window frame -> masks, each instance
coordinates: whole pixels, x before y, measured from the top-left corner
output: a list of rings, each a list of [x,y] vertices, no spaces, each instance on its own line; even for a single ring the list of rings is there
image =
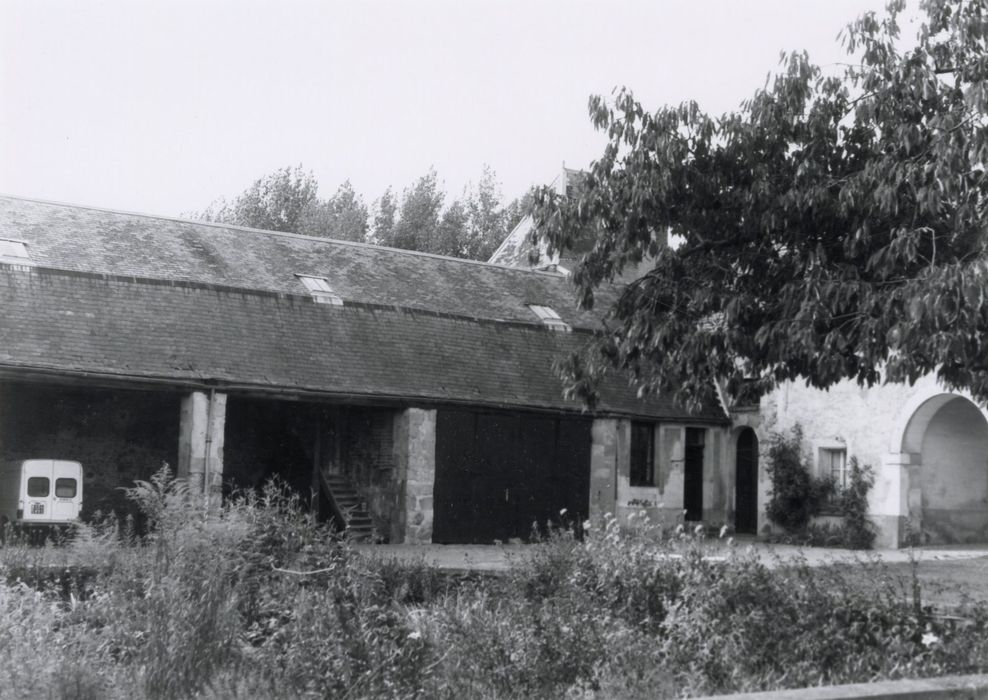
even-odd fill
[[[0,262],[16,264],[32,264],[27,241],[12,238],[0,237]]]
[[[337,306],[343,306],[343,299],[334,291],[327,278],[323,276],[310,274],[296,273],[296,277],[315,302]]]
[[[542,322],[546,327],[552,330],[567,332],[571,331],[571,328],[552,307],[544,304],[528,303],[526,305]]]
[[[60,477],[55,479],[55,482],[53,492],[55,498],[72,500],[76,498],[78,494],[78,480],[72,477]],[[70,482],[72,486],[72,494],[67,496],[60,495],[59,489],[63,482]]]
[[[28,498],[46,498],[51,496],[51,479],[46,476],[32,476],[27,479],[25,487],[25,491]],[[42,480],[45,484],[45,493],[36,493],[32,492],[32,482],[36,482]]]
[[[629,485],[633,487],[652,488],[656,487],[656,423],[647,421],[632,421],[630,427],[629,450]],[[644,444],[640,443],[644,437]]]
[[[848,472],[847,447],[818,447],[818,475],[831,480],[839,492],[847,488]],[[839,457],[839,465],[835,468],[835,457]]]
[[[834,439],[817,440],[813,442],[813,450],[812,454],[814,473],[818,479],[829,479],[834,485],[834,490],[827,498],[821,509],[821,515],[830,515],[839,514],[839,505],[842,494],[847,485],[849,474],[849,457],[851,453],[849,444],[839,437]],[[841,479],[833,479],[833,467],[832,459],[827,459],[824,455],[832,455],[836,453],[842,453],[842,466]]]

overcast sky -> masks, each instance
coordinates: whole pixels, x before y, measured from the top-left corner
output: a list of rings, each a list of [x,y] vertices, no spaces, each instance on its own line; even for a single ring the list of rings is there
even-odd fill
[[[399,191],[433,166],[453,196],[478,177],[485,162],[495,169],[508,199],[520,195],[530,184],[550,181],[562,164],[583,168],[602,151],[602,141],[587,119],[587,97],[626,84],[648,108],[693,99],[714,113],[733,109],[777,67],[780,50],[807,49],[814,60],[826,64],[843,59],[835,37],[845,24],[866,9],[881,9],[883,0],[612,0],[605,2],[514,0],[475,2],[434,0],[341,2],[289,0],[0,0],[0,192],[104,207],[168,215],[203,208],[219,196],[234,196],[258,177],[286,165],[301,164],[315,173],[326,196],[347,178],[369,203],[391,184]]]

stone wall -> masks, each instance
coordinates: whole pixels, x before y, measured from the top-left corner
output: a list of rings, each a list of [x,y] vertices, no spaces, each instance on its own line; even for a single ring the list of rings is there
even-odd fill
[[[409,408],[401,412],[394,422],[393,434],[395,474],[398,493],[402,495],[398,516],[392,531],[392,542],[419,543],[431,543],[434,513],[433,496],[435,477],[436,410]]]
[[[619,471],[618,446],[618,419],[595,419],[592,424],[591,463],[589,506],[590,519],[598,528],[603,524],[605,516],[609,514],[613,515],[617,494],[617,475]]]
[[[608,512],[627,523],[631,515],[644,512],[651,522],[674,527],[684,522],[684,450],[686,425],[656,423],[655,428],[655,486],[632,486],[630,482],[630,449],[631,421],[624,419],[596,419],[593,425],[590,507],[591,517],[597,522]],[[703,472],[703,524],[716,527],[728,523],[733,502],[733,471],[727,461],[725,446],[729,430],[721,426],[698,426],[706,429]]]
[[[760,497],[759,531],[771,527],[763,512],[770,489],[765,460],[771,434],[790,431],[797,423],[802,427],[807,451],[815,472],[819,473],[817,462],[821,448],[844,447],[848,458],[857,457],[860,464],[872,466],[876,480],[869,497],[869,514],[879,531],[876,546],[897,547],[914,541],[961,540],[984,535],[981,515],[966,517],[973,523],[966,533],[957,532],[940,538],[931,527],[938,520],[954,520],[945,511],[957,510],[957,502],[936,513],[937,491],[956,488],[959,477],[948,476],[943,465],[961,459],[966,462],[977,461],[977,445],[970,449],[961,446],[978,437],[972,434],[978,421],[974,418],[951,438],[937,438],[937,428],[930,434],[928,427],[943,406],[955,397],[938,386],[934,377],[928,375],[912,386],[901,383],[864,388],[851,381],[842,381],[826,392],[795,383],[785,384],[763,398],[756,427],[761,451],[759,466]],[[964,467],[969,472],[987,473],[988,464]],[[984,512],[988,507],[983,498],[977,510]]]

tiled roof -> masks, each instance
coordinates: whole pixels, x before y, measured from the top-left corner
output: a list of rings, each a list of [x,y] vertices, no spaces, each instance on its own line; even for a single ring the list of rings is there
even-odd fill
[[[551,305],[569,325],[585,329],[597,326],[595,312],[577,310],[569,280],[562,276],[337,241],[19,199],[0,196],[0,237],[26,241],[34,269],[0,264],[0,373],[44,373],[221,386],[230,390],[289,391],[321,395],[578,411],[579,404],[563,400],[561,384],[552,371],[553,359],[574,351],[590,337],[586,331],[567,333],[548,331],[525,304]],[[623,380],[617,378],[602,389],[603,412],[676,419],[725,421],[723,409],[712,405],[694,417],[661,397],[641,402]],[[326,277],[345,306],[316,304],[295,276],[300,273]]]
[[[212,384],[235,391],[282,391],[328,396],[372,398],[441,404],[462,403],[491,406],[580,411],[580,404],[562,399],[560,383],[551,370],[553,358],[576,349],[590,337],[585,333],[561,333],[523,324],[472,320],[460,317],[356,304],[341,307],[315,303],[306,296],[232,290],[187,283],[151,282],[112,276],[0,267],[0,369],[143,381],[164,381],[176,384]],[[684,419],[687,414],[664,399],[641,401],[620,381],[603,386],[601,411],[659,418]],[[725,414],[713,405],[691,419],[722,423]]]
[[[508,267],[328,239],[133,214],[0,196],[0,236],[28,241],[31,257],[38,266],[157,279],[188,281],[247,289],[297,294],[304,291],[295,274],[324,276],[342,299],[487,319],[539,324],[525,304],[551,305],[570,326],[589,328],[597,326],[597,313],[577,309],[573,288],[564,276],[548,273],[533,273]],[[604,289],[600,308],[614,297]]]

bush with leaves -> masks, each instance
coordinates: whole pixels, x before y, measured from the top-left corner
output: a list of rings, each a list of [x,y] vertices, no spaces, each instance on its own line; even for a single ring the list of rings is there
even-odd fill
[[[988,609],[983,605],[963,605],[946,618],[924,603],[918,577],[900,580],[875,563],[813,569],[801,563],[764,562],[749,551],[684,530],[663,528],[638,515],[623,524],[610,516],[579,539],[564,529],[531,546],[509,576],[451,583],[419,562],[410,565],[361,553],[314,520],[285,489],[272,484],[262,495],[234,499],[211,510],[165,473],[128,491],[150,522],[144,536],[86,529],[65,550],[4,548],[0,553],[0,565],[47,567],[58,555],[91,557],[102,565],[99,575],[83,589],[64,590],[34,576],[35,590],[22,583],[0,585],[0,686],[12,698],[39,694],[55,698],[273,698],[286,697],[411,698],[645,698],[984,671],[988,657]]]
[[[804,531],[808,525],[812,516],[818,513],[832,490],[832,486],[827,482],[815,479],[807,465],[803,449],[803,429],[797,424],[788,434],[776,433],[771,437],[768,455],[767,471],[772,485],[771,493],[766,509],[768,518],[791,534]]]
[[[849,462],[848,485],[840,495],[840,511],[843,518],[844,544],[853,549],[871,549],[876,536],[875,526],[868,517],[868,494],[874,483],[874,474],[870,465],[860,466],[856,457],[851,457]]]

